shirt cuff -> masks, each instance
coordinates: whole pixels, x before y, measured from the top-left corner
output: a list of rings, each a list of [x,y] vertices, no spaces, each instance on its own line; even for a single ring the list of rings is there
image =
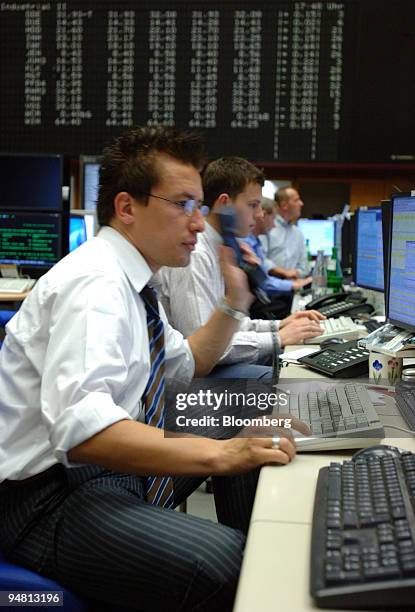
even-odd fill
[[[65,409],[52,426],[50,434],[50,442],[57,460],[67,467],[79,467],[79,463],[73,463],[68,460],[67,454],[70,450],[116,422],[127,419],[132,420],[131,416],[122,408],[114,403],[109,394],[100,392],[92,392],[77,403]]]
[[[278,343],[277,349],[277,353],[281,353],[281,344],[279,334],[268,332],[258,334],[259,353],[258,358],[259,358],[259,362],[272,356],[274,352],[274,337]]]

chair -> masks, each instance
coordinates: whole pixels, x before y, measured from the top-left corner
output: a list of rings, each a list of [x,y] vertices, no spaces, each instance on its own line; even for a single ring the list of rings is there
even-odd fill
[[[16,312],[15,310],[0,310],[0,327],[5,327],[9,320],[13,317]]]
[[[87,612],[88,606],[75,595],[55,581],[42,576],[32,571],[16,565],[7,561],[0,550],[0,591],[59,591],[63,592],[63,606],[55,608],[63,612]],[[35,606],[21,607],[7,607],[7,610],[24,610],[30,612],[39,612],[40,608]]]

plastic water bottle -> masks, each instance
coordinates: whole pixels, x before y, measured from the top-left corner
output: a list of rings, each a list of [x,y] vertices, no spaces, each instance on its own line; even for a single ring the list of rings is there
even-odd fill
[[[326,295],[327,291],[327,270],[325,258],[323,250],[318,250],[317,257],[313,271],[312,280],[312,293],[313,299]]]

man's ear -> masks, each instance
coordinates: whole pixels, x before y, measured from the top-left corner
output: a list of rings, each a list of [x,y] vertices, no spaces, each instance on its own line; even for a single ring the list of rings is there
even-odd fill
[[[211,210],[215,212],[219,212],[222,207],[228,205],[232,204],[232,201],[230,197],[227,193],[221,193],[215,201],[213,206]]]
[[[116,218],[120,220],[124,225],[129,225],[134,222],[133,199],[128,192],[119,192],[114,199],[114,210]]]

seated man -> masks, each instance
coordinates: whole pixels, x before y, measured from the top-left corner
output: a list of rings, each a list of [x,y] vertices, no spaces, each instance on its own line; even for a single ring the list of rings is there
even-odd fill
[[[303,203],[296,189],[290,188],[280,188],[275,195],[276,207],[276,227],[264,235],[260,237],[266,257],[271,260],[274,266],[273,273],[285,279],[295,279],[308,277],[310,273],[304,237],[301,231],[295,224],[300,216]]]
[[[274,267],[272,261],[265,257],[259,235],[268,233],[275,225],[275,202],[268,198],[262,196],[261,200],[262,216],[258,215],[255,226],[249,236],[242,239],[245,243],[249,245],[258,258],[262,267],[267,274],[267,279],[261,287],[265,290],[271,301],[271,304],[263,304],[258,298],[251,307],[250,314],[251,318],[284,318],[290,314],[293,294],[293,290],[300,289],[310,283],[312,278],[285,280],[278,278],[278,272]]]
[[[189,266],[184,269],[163,268],[160,273],[161,281],[161,297],[171,324],[187,337],[205,323],[224,298],[226,284],[220,266],[219,247],[223,242],[220,232],[218,214],[223,206],[233,206],[238,214],[240,237],[247,236],[254,228],[257,217],[263,215],[260,205],[263,180],[263,173],[246,160],[236,157],[229,157],[216,160],[208,165],[203,176],[204,201],[211,209],[207,219],[205,232],[200,234]],[[282,321],[258,320],[251,320],[248,316],[242,320],[240,330],[233,335],[232,339],[220,360],[219,364],[232,364],[232,368],[218,370],[218,375],[225,375],[231,377],[250,377],[249,365],[262,364],[271,364],[275,343],[278,349],[288,344],[297,344],[322,332],[318,323],[323,317],[314,311],[296,313]]]
[[[224,351],[238,327],[238,315],[252,303],[244,272],[232,264],[232,253],[223,248],[223,275],[227,288],[225,303],[186,341],[166,321],[148,284],[160,266],[186,266],[204,223],[200,208],[203,194],[199,172],[204,156],[199,136],[162,128],[138,128],[129,130],[105,151],[101,169],[97,211],[101,229],[97,236],[76,249],[41,278],[9,325],[0,356],[0,549],[11,561],[53,578],[84,597],[113,606],[141,610],[231,610],[241,562],[246,531],[254,497],[259,465],[290,462],[296,451],[287,437],[274,449],[271,437],[218,440],[188,435],[187,439],[163,435],[165,376],[184,379],[207,374]],[[213,478],[220,525],[173,511],[208,475],[219,475]]]

